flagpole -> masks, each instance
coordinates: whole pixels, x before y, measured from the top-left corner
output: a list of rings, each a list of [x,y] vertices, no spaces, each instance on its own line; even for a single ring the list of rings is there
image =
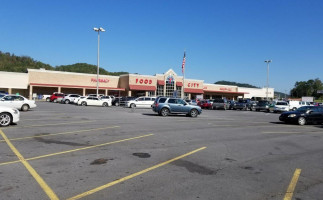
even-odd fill
[[[185,86],[185,68],[186,56],[186,52],[184,49],[184,55],[182,65],[183,80],[183,86],[182,95],[182,99],[185,99],[185,90],[184,92]]]

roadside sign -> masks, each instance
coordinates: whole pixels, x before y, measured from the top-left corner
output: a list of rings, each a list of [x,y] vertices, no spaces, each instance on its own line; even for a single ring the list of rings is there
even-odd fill
[[[319,94],[323,94],[323,90],[317,90],[318,95]]]

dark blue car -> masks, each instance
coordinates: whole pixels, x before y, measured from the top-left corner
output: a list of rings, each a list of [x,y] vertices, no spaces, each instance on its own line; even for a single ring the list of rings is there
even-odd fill
[[[198,106],[190,105],[184,101],[185,100],[179,98],[165,97],[157,97],[153,105],[152,106],[152,110],[162,116],[167,116],[170,114],[186,114],[187,116],[196,117],[200,114],[202,113],[202,109]]]
[[[323,123],[323,107],[313,106],[303,106],[294,111],[289,112],[285,112],[280,115],[279,120],[288,123],[297,123],[300,125],[304,125],[310,123],[316,123],[320,124]]]

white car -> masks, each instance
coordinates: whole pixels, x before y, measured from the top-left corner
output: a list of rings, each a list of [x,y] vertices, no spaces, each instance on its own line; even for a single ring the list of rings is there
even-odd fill
[[[0,127],[7,126],[13,123],[17,123],[19,121],[20,117],[20,112],[16,108],[12,108],[4,106],[0,106]]]
[[[110,99],[103,99],[95,97],[89,96],[85,98],[79,100],[77,104],[79,105],[86,106],[102,106],[107,107],[112,105],[111,97]]]
[[[273,112],[285,112],[289,111],[289,106],[288,102],[280,101],[278,101],[275,105]]]
[[[68,94],[65,96],[64,97],[61,101],[61,102],[66,104],[73,103],[75,99],[81,96],[82,95],[74,94]]]
[[[75,98],[73,102],[75,104],[77,104],[80,99],[83,99],[87,97],[85,96],[81,96],[76,98]]]
[[[29,100],[22,96],[18,95],[6,95],[0,94],[0,106],[5,106],[18,109],[23,111],[27,111],[31,108],[33,108],[37,107],[34,100]]]
[[[127,101],[126,106],[126,107],[135,108],[133,107],[144,108],[151,108],[151,107],[154,102],[156,98],[157,97],[140,97],[134,100]]]

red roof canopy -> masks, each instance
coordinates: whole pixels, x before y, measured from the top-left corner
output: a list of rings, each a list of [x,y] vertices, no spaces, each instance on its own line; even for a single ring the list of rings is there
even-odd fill
[[[163,80],[157,80],[157,84],[160,85],[165,85],[165,81]]]
[[[183,82],[176,82],[176,86],[183,86]]]
[[[128,85],[130,86],[130,90],[134,90],[147,91],[156,91],[156,86],[152,86],[138,85]]]
[[[184,88],[184,92],[188,93],[192,93],[203,94],[204,93],[203,89],[196,89],[188,88]]]

